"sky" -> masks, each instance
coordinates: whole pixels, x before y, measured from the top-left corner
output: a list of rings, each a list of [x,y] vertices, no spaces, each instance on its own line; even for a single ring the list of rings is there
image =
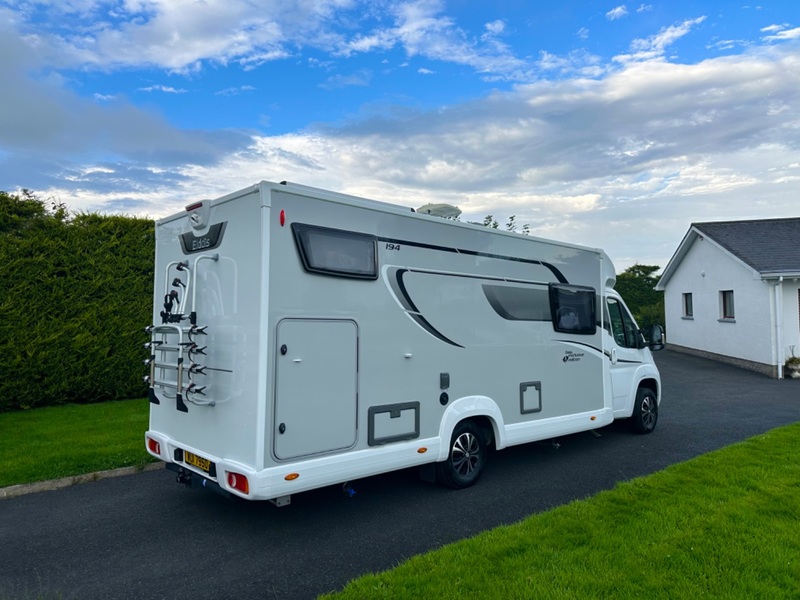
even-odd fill
[[[413,207],[431,202],[458,205],[465,221],[481,221],[490,214],[503,225],[512,214],[535,235],[605,249],[620,271],[636,263],[665,267],[692,222],[800,216],[800,4],[797,0],[681,1],[400,0],[0,0],[0,190],[15,193],[24,187],[75,212],[95,211],[161,218],[196,200],[217,197],[264,180],[294,182]]]

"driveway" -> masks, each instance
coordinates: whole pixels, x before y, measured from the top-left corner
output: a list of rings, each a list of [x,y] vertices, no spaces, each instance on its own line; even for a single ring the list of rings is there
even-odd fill
[[[230,501],[208,492],[188,490],[174,482],[174,474],[164,470],[107,480],[0,501],[0,598],[121,599],[178,598],[312,598],[320,593],[338,589],[360,574],[391,568],[408,557],[612,487],[618,482],[640,476],[800,419],[800,380],[777,381],[726,365],[664,350],[656,355],[665,388],[659,423],[652,436],[632,435],[620,422],[600,430],[598,436],[585,433],[508,449],[493,454],[481,481],[474,487],[456,492],[422,482],[412,469],[354,482],[357,494],[349,499],[335,486],[295,496],[290,506],[278,509],[269,504]]]

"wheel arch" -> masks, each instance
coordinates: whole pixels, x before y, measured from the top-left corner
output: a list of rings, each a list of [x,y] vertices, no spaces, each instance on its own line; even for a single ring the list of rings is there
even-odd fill
[[[641,388],[646,388],[652,391],[655,396],[657,404],[660,404],[661,397],[660,390],[660,382],[656,378],[652,377],[646,377],[640,381],[637,387],[637,391]]]
[[[450,450],[450,441],[454,430],[459,423],[466,420],[474,421],[483,433],[487,447],[494,445],[495,449],[505,448],[505,434],[503,418],[499,408],[494,400],[485,396],[470,396],[457,399],[449,405],[441,421],[439,436],[442,441],[437,459],[438,463],[448,458]]]

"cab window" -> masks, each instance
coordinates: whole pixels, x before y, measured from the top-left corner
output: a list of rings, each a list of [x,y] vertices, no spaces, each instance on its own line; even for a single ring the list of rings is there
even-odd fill
[[[639,347],[639,339],[640,335],[637,325],[625,307],[615,298],[609,297],[607,300],[607,314],[612,336],[619,347],[635,348]]]

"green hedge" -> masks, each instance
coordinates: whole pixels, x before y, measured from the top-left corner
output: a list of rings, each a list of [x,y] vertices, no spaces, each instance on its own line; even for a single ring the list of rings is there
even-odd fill
[[[144,396],[147,391],[142,379],[145,335],[142,329],[151,322],[154,251],[154,224],[151,220],[81,213],[70,218],[63,206],[55,205],[48,209],[44,202],[26,191],[18,197],[0,191],[0,367],[0,411],[29,408],[70,402],[83,403]]]

